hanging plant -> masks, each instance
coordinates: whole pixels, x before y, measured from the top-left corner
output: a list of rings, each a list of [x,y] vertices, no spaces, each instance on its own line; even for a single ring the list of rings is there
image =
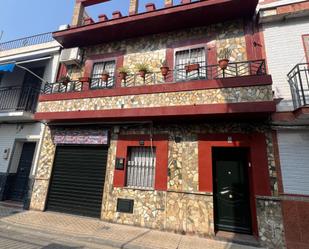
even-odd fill
[[[118,70],[119,75],[120,79],[126,81],[126,78],[127,76],[130,72],[131,71],[127,68],[129,67],[124,66],[122,68],[121,66]]]
[[[161,73],[164,78],[168,75],[169,69],[168,65],[166,60],[162,60],[164,61],[161,61],[161,68],[160,66]]]
[[[145,79],[147,73],[151,72],[150,71],[148,64],[144,63],[140,63],[136,65],[136,68],[140,76],[144,79]]]

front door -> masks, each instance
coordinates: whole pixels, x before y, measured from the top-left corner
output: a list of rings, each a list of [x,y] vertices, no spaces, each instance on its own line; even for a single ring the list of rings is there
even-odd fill
[[[252,233],[249,191],[248,170],[248,150],[244,148],[213,148],[214,187],[215,222],[215,227],[216,231],[226,231],[250,234]]]
[[[17,171],[15,178],[12,183],[8,197],[8,199],[16,201],[23,201],[26,194],[28,190],[28,184],[29,176],[33,159],[34,154],[36,145],[36,143],[31,142],[27,142],[23,144],[23,146],[22,151]]]

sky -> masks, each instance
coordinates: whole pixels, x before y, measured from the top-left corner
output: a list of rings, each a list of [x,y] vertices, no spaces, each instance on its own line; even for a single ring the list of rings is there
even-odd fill
[[[52,31],[56,31],[61,24],[70,24],[72,16],[75,0],[0,0],[0,42],[4,42],[16,39]],[[129,0],[110,0],[112,1],[92,6],[87,8],[87,12],[96,20],[99,14],[106,14],[109,18],[114,10],[120,10],[124,16],[128,14]],[[145,9],[145,4],[151,2],[156,4],[157,8],[162,8],[164,5],[164,0],[139,0],[139,12],[143,12]],[[174,4],[178,4],[181,0],[174,0]]]

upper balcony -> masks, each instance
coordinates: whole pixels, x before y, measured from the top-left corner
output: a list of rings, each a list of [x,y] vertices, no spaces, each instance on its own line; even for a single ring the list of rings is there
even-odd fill
[[[302,64],[298,64],[287,74],[290,87],[293,101],[295,118],[301,120],[309,122],[309,63],[300,63]]]
[[[131,0],[129,14],[125,15],[116,10],[110,19],[103,13],[99,17],[97,22],[85,12],[85,7],[95,4],[108,1],[110,0],[76,0],[76,3],[72,25],[67,29],[52,33],[54,38],[65,48],[88,46],[116,40],[121,40],[135,37],[148,35],[195,27],[199,27],[215,23],[221,23],[229,20],[250,17],[254,14],[258,0],[202,0],[191,2],[191,0],[182,0],[180,5],[173,5],[173,0],[165,0],[165,7],[157,10],[154,4],[147,4],[146,8],[146,12],[138,13],[138,0]]]
[[[267,75],[264,60],[256,60],[258,61],[230,62],[225,70],[218,65],[206,65],[205,61],[200,61],[193,64],[178,64],[175,68],[148,72],[144,76],[142,72],[129,74],[125,77],[113,70],[106,74],[93,74],[91,78],[83,77],[78,80],[52,83],[45,86],[39,101],[38,111],[35,115],[36,119],[53,122],[58,121],[96,119],[111,120],[154,119],[172,117],[191,117],[233,115],[245,115],[266,116],[270,113],[275,111],[271,86],[272,82],[271,77]]]
[[[6,42],[0,43],[0,58],[5,60],[7,58],[12,59],[14,59],[10,57],[13,57],[19,54],[24,54],[28,52],[33,52],[46,49],[44,50],[50,49],[56,47],[59,49],[60,46],[59,43],[54,40],[51,32],[47,32],[49,33],[45,33],[27,37],[22,38]]]

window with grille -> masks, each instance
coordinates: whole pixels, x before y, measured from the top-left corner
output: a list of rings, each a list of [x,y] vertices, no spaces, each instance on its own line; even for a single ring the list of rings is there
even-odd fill
[[[175,55],[175,77],[176,81],[181,81],[189,79],[193,79],[206,78],[206,66],[207,64],[206,59],[205,48],[194,48],[190,49],[182,50],[176,52]],[[194,70],[190,72],[186,71],[186,66],[190,65],[194,65],[192,64],[198,64],[199,66],[198,70]]]
[[[155,147],[128,147],[127,175],[127,186],[132,187],[150,189],[154,188],[155,171],[156,159],[156,151]]]
[[[110,88],[114,87],[115,77],[115,61],[105,61],[103,62],[95,63],[93,67],[93,69],[91,77],[91,83],[90,87],[91,89]],[[102,77],[103,72],[108,72],[109,76],[108,80],[106,81],[103,80]]]

